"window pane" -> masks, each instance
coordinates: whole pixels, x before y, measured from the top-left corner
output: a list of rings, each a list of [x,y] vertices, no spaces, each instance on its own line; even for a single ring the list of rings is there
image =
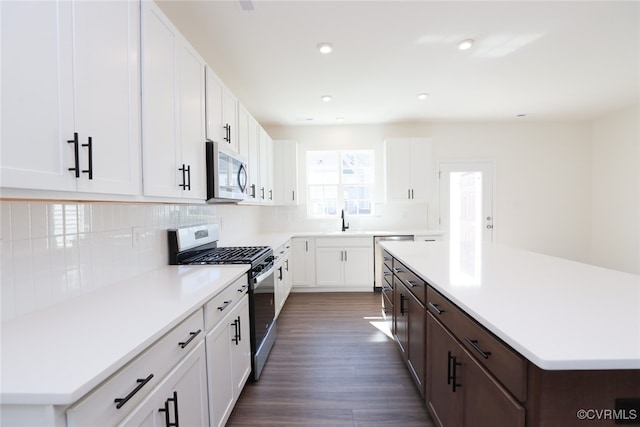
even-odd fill
[[[308,184],[339,184],[339,174],[338,153],[329,151],[309,151],[307,154],[307,174]]]

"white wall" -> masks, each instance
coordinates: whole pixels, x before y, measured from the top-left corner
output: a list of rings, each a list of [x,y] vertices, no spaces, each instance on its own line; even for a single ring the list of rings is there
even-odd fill
[[[592,231],[591,260],[594,264],[625,271],[640,275],[640,107],[636,106],[601,118],[593,123],[592,209]]]
[[[489,159],[495,161],[494,230],[494,241],[511,246],[585,262],[589,262],[590,228],[590,177],[591,173],[590,128],[588,122],[556,123],[526,123],[451,123],[433,124],[432,131],[435,157],[439,160],[470,160]]]
[[[558,123],[554,122],[454,123],[425,124],[315,127],[311,126],[265,127],[273,139],[294,139],[300,143],[299,158],[303,161],[305,149],[330,148],[375,148],[379,167],[382,171],[382,140],[393,137],[429,137],[433,143],[432,175],[432,188],[437,186],[437,162],[441,160],[494,160],[496,165],[495,242],[586,262],[589,258],[590,226],[591,127],[588,122]],[[431,199],[427,206],[394,205],[377,207],[380,216],[371,220],[375,228],[437,228],[438,206],[437,191],[433,191]],[[307,220],[304,206],[295,208],[278,208],[278,217],[288,219],[282,223],[273,218],[266,223],[295,230],[303,226],[319,228],[338,227],[334,224]],[[361,228],[370,228],[368,222],[362,221]],[[304,178],[304,168],[299,172]],[[302,178],[300,185],[305,186]]]
[[[245,206],[100,203],[17,201],[1,201],[0,206],[0,283],[1,317],[3,321],[37,310],[168,264],[167,228],[218,221],[221,225],[221,244],[258,232],[260,221],[259,208]],[[141,239],[139,246],[133,247],[132,227],[140,227]]]

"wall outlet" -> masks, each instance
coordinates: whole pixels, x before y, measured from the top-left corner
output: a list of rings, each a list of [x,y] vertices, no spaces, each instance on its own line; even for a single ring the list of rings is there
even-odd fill
[[[132,247],[135,248],[140,247],[141,243],[142,236],[142,232],[141,227],[137,226],[138,227],[132,227]]]

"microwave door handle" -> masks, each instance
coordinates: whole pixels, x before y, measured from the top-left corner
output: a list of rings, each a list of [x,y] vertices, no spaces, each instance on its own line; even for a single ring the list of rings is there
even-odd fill
[[[245,193],[248,179],[247,178],[247,171],[245,165],[241,163],[239,168],[238,171],[238,184],[242,193]]]

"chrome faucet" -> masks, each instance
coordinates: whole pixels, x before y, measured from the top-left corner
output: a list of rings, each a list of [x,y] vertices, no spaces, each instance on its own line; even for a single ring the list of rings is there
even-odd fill
[[[349,229],[349,222],[348,224],[347,222],[345,226],[345,216],[344,210],[343,208],[341,212],[342,226],[342,230],[343,232]]]

